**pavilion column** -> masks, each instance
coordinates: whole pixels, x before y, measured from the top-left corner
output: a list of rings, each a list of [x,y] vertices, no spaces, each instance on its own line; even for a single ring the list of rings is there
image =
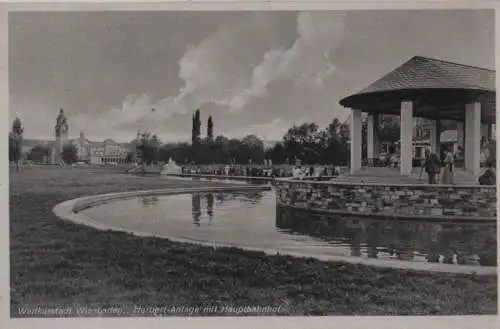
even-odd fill
[[[476,103],[466,104],[465,109],[465,169],[477,176],[480,172],[480,160],[481,126],[481,104],[477,102]]]
[[[367,119],[367,156],[369,163],[373,164],[375,159],[379,157],[380,148],[379,137],[379,114],[370,114]]]
[[[465,138],[464,131],[464,123],[460,122],[457,122],[457,150],[458,148],[459,147],[464,148],[464,142]]]
[[[401,104],[401,111],[400,116],[401,120],[400,129],[400,134],[401,158],[400,171],[401,175],[408,176],[412,174],[412,158],[413,148],[412,144],[413,134],[413,103],[410,101],[403,101]]]
[[[351,113],[350,132],[350,169],[351,173],[353,173],[361,168],[362,144],[362,121],[361,110],[352,109]]]
[[[441,123],[439,119],[437,119],[431,121],[430,132],[430,146],[431,152],[433,152],[437,154],[439,154],[441,150],[440,149],[441,144],[440,141]]]

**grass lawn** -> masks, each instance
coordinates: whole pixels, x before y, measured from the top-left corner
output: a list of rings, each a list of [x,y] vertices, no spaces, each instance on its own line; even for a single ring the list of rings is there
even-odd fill
[[[146,189],[197,186],[200,182],[160,179],[156,177],[141,177],[99,169],[28,167],[19,173],[11,172],[10,180],[11,316],[19,316],[19,310],[26,305],[44,307],[74,304],[98,307],[116,306],[128,308],[135,305],[192,307],[217,306],[267,306],[278,307],[278,314],[311,315],[339,315],[370,314],[374,315],[433,314],[497,314],[497,277],[416,272],[295,258],[284,256],[267,256],[262,253],[246,252],[232,248],[217,249],[178,243],[156,238],[141,238],[118,232],[106,232],[59,220],[51,210],[59,202],[82,196],[103,193]],[[234,314],[222,309],[210,315]],[[201,182],[205,185],[217,185],[217,183]]]

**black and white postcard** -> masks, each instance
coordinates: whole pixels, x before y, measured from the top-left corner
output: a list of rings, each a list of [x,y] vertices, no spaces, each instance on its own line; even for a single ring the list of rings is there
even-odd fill
[[[195,326],[304,327],[355,326],[352,316],[360,317],[364,327],[382,326],[393,316],[404,316],[395,327],[430,326],[437,317],[443,327],[492,326],[498,309],[497,256],[495,8],[484,3],[448,5],[335,4],[299,5],[254,2],[243,4],[195,2],[145,5],[130,3],[116,4],[67,4],[9,5],[2,14],[2,59],[5,66],[5,137],[4,218],[5,257],[2,294],[7,319],[13,327],[49,325],[46,321],[62,318],[84,327],[111,322],[125,326],[131,321],[168,321],[174,327]]]

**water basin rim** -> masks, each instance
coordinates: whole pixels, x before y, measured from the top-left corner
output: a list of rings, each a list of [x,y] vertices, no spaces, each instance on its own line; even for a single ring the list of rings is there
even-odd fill
[[[272,181],[276,178],[271,177],[253,176],[222,175],[206,174],[166,174],[165,176],[179,177],[190,178],[213,178],[221,180],[255,180]]]
[[[286,255],[294,257],[307,258],[313,258],[323,261],[352,263],[369,266],[380,267],[386,267],[404,270],[413,270],[418,271],[463,274],[473,274],[483,276],[488,276],[497,275],[497,267],[480,267],[464,265],[441,266],[444,264],[418,263],[398,260],[398,262],[356,257],[345,257],[333,255],[322,255],[272,248],[258,247],[239,245],[236,248],[249,251],[258,251],[263,252],[268,255]],[[59,219],[103,231],[125,232],[140,237],[153,237],[165,239],[175,242],[196,244],[205,246],[218,247],[236,247],[233,245],[216,242],[209,242],[170,236],[159,236],[149,233],[130,230],[101,223],[86,216],[82,213],[73,211],[77,202],[83,200],[93,198],[88,196],[79,198],[68,200],[58,204],[53,208],[53,212]],[[244,186],[244,188],[240,187],[196,188],[169,189],[142,191],[136,191],[132,193],[142,192],[142,195],[152,195],[147,192],[150,192],[166,195],[172,195],[196,192],[228,191],[259,190],[267,191],[271,189],[270,187],[256,186]],[[115,199],[130,198],[130,192],[104,194],[100,196],[115,196]],[[161,191],[170,191],[170,194],[162,193],[158,193]]]
[[[419,263],[399,260],[396,262],[388,260],[384,260],[355,257],[349,257],[334,255],[325,255],[294,251],[283,249],[259,247],[240,245],[237,246],[218,242],[211,242],[164,235],[159,236],[154,234],[136,231],[101,223],[86,216],[82,213],[76,213],[72,211],[75,199],[59,203],[53,210],[57,217],[63,220],[82,225],[88,226],[98,230],[105,231],[124,232],[139,237],[149,237],[165,239],[173,242],[194,244],[208,247],[219,248],[224,247],[229,248],[234,247],[246,251],[253,251],[262,252],[268,255],[276,255],[289,256],[303,258],[311,258],[328,262],[342,262],[361,265],[404,270],[410,270],[422,272],[447,273],[484,276],[490,276],[497,275],[497,267],[485,266],[480,267],[465,265],[456,265],[424,263]]]
[[[161,189],[146,190],[123,192],[119,192],[87,196],[66,201],[73,201],[72,212],[77,212],[99,205],[117,200],[128,199],[138,197],[156,196],[165,195],[173,195],[193,193],[225,192],[236,192],[259,191],[269,191],[273,188],[269,186],[248,186],[243,186],[212,187],[177,188]]]

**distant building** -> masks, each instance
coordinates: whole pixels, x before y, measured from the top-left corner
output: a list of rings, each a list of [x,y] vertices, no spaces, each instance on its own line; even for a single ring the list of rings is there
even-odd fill
[[[84,137],[84,133],[81,133],[79,138],[66,140],[68,144],[72,144],[76,147],[78,161],[93,164],[122,163],[126,161],[128,153],[136,150],[131,143],[118,143],[111,139],[107,139],[103,142],[91,141]],[[46,159],[42,161],[45,163],[57,163],[55,155],[56,151],[56,142],[37,139],[25,139],[23,142],[22,151],[25,159],[34,146],[44,146],[50,149],[50,156]]]
[[[83,162],[91,162],[92,146],[92,142],[91,142],[87,139],[85,137],[83,132],[81,132],[79,138],[76,139],[72,141],[73,145],[75,145],[77,151],[77,155],[78,161]]]
[[[95,164],[118,163],[125,163],[128,153],[135,151],[131,143],[118,143],[111,139],[105,139],[102,143],[96,142],[92,142],[91,153],[90,158],[90,162]]]
[[[55,143],[53,154],[53,159],[54,163],[60,163],[62,160],[62,154],[64,147],[68,142],[68,125],[66,117],[65,117],[63,109],[60,109],[59,115],[56,120],[55,133],[56,138]]]
[[[55,128],[55,140],[27,139],[23,140],[22,151],[25,159],[34,146],[44,146],[49,149],[50,156],[43,160],[44,163],[58,164],[61,160],[61,155],[64,145],[71,144],[75,146],[77,154],[77,158],[79,162],[98,164],[115,163],[125,163],[128,153],[135,150],[135,146],[130,143],[118,143],[111,139],[107,139],[102,142],[90,141],[85,137],[82,131],[79,137],[74,139],[68,139],[68,127],[67,120],[62,109],[57,118],[57,122]]]

